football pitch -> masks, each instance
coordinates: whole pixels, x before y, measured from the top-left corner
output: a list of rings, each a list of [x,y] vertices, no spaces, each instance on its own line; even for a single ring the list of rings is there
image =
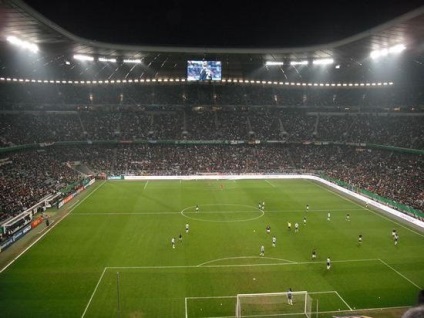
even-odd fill
[[[98,181],[94,186],[63,208],[70,210],[67,216],[51,225],[30,248],[0,273],[0,316],[8,317],[234,317],[238,294],[286,292],[290,288],[294,291],[308,291],[312,299],[312,317],[330,317],[361,313],[374,317],[394,317],[408,306],[414,305],[418,291],[424,287],[424,234],[385,214],[367,207],[316,182],[307,180],[263,180],[102,181]],[[271,317],[304,317],[295,295],[293,307],[284,302],[280,314]],[[398,244],[394,245],[393,228],[400,234]],[[331,269],[326,268],[327,256],[331,259]],[[260,255],[260,247],[264,245],[264,256]],[[311,258],[313,249],[318,257]],[[246,313],[259,317],[260,313]],[[258,208],[263,201],[266,207]]]

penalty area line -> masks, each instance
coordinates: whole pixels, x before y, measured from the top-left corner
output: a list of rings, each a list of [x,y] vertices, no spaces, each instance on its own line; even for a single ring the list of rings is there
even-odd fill
[[[99,286],[107,269],[107,267],[105,267],[99,279],[91,296],[85,308],[83,313],[82,314],[81,318],[83,318],[85,315],[91,303],[93,298],[94,298],[95,293],[96,293]]]
[[[344,297],[341,297],[339,293],[336,291],[335,292],[336,294],[341,300],[349,309],[351,312],[352,310],[352,309],[349,305],[343,298]]]
[[[423,288],[419,286],[405,276],[401,273],[385,262],[383,260],[379,259],[379,261],[390,269],[403,278],[416,287],[421,290]]]

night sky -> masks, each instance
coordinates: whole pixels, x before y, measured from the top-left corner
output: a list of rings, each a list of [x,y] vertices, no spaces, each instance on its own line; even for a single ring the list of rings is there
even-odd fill
[[[91,40],[110,43],[155,46],[261,48],[305,46],[328,43],[356,34],[388,21],[422,5],[422,0],[388,0],[384,1],[364,0],[314,1],[275,0],[251,1],[202,1],[194,2],[186,0],[114,1],[110,4],[105,1],[95,0],[52,1],[48,0],[28,0],[24,1],[37,11],[66,30],[78,36]]]

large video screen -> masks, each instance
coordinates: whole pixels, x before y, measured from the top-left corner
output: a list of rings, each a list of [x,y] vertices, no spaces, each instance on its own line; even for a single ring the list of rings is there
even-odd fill
[[[221,61],[216,61],[194,60],[187,60],[187,81],[207,81],[222,80],[222,65]]]

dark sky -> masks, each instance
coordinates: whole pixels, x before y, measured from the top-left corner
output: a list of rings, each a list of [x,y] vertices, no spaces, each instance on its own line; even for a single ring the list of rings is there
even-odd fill
[[[114,43],[161,46],[234,47],[256,48],[305,46],[325,43],[341,39],[379,25],[422,5],[423,0],[345,0],[323,1],[268,0],[222,1],[157,0],[118,1],[110,0],[111,4],[98,0],[75,0],[71,1],[61,0],[25,0],[27,4],[46,17],[73,34],[91,40]]]

